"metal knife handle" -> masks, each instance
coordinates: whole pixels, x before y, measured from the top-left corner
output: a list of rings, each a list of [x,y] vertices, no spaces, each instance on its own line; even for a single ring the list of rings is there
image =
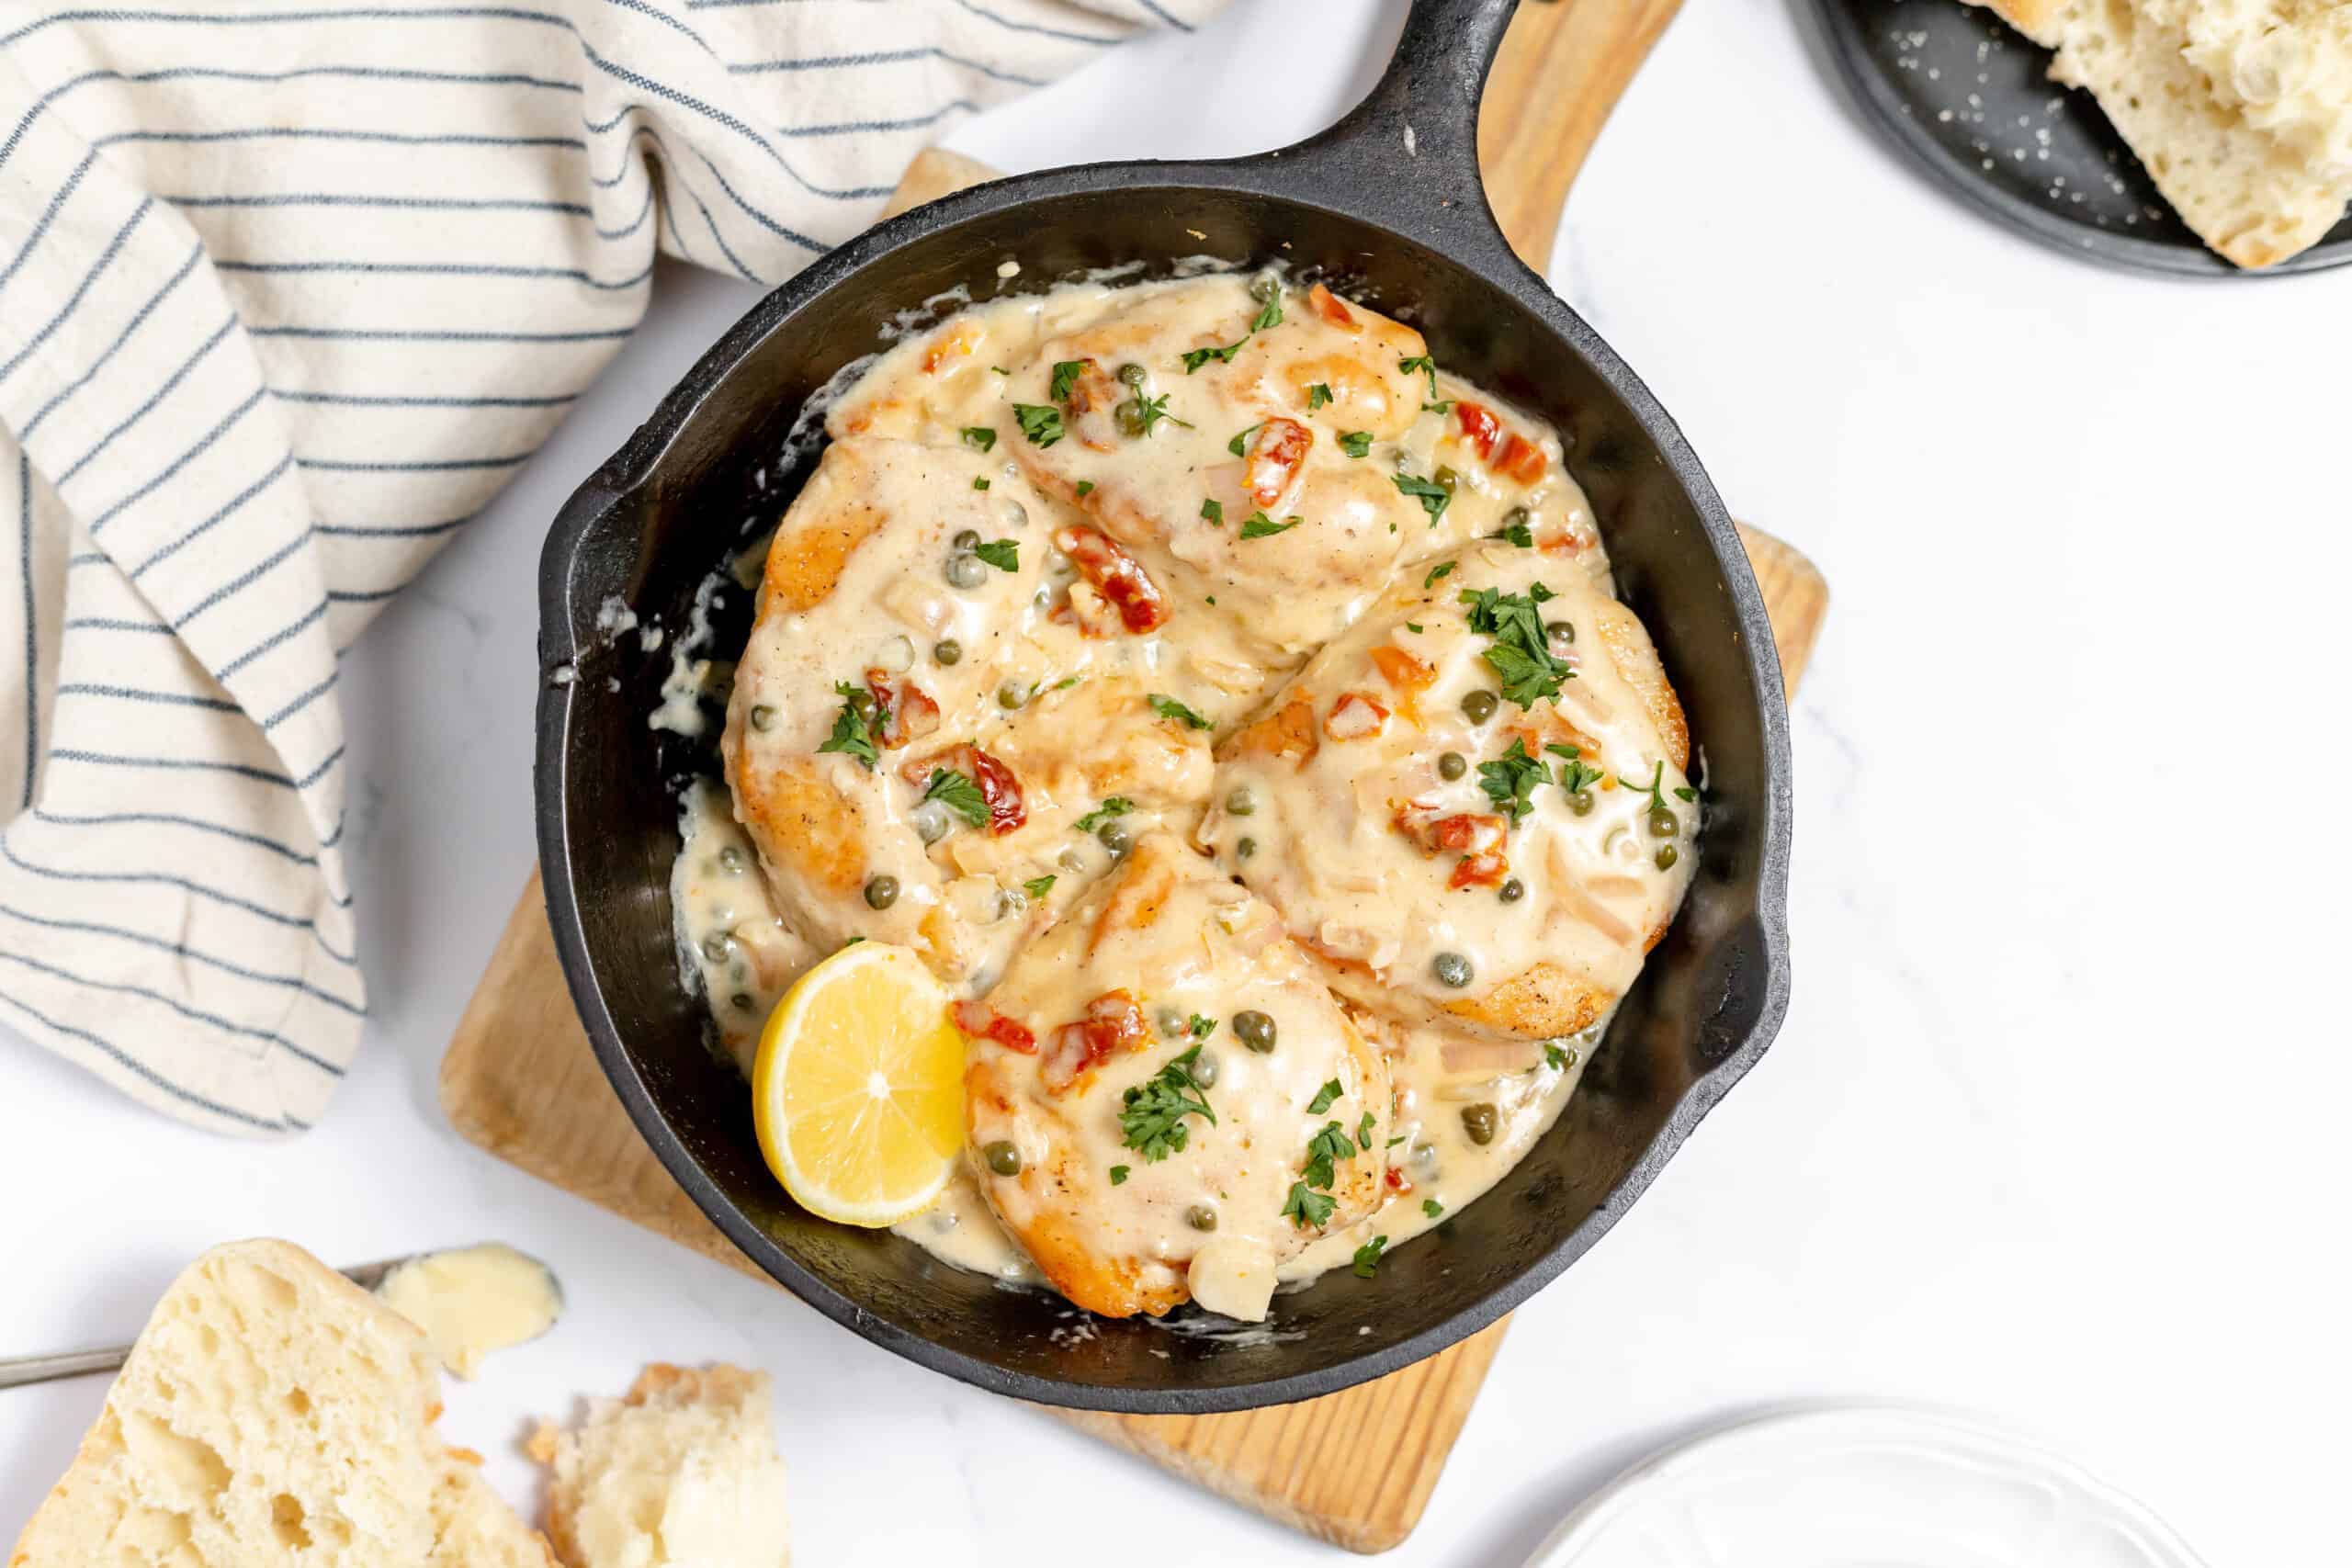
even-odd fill
[[[130,1345],[105,1348],[0,1359],[0,1389],[99,1372],[112,1372],[119,1369],[130,1354]]]

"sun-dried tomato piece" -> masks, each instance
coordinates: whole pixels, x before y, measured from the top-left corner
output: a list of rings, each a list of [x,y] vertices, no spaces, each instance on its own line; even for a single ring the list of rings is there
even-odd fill
[[[1067,1088],[1084,1073],[1120,1052],[1139,1048],[1151,1038],[1137,1000],[1125,989],[1114,989],[1089,1001],[1080,1019],[1060,1025],[1043,1061],[1043,1074],[1048,1087],[1057,1091]]]
[[[1541,447],[1514,432],[1505,439],[1491,465],[1496,471],[1523,486],[1532,486],[1544,477],[1548,468],[1548,460]]]
[[[1490,457],[1501,434],[1500,424],[1492,412],[1481,404],[1466,400],[1458,400],[1454,406],[1455,420],[1463,434],[1482,460]]]
[[[933,773],[944,769],[956,771],[971,779],[978,789],[989,812],[988,830],[996,836],[1011,832],[1026,824],[1025,800],[1017,778],[1009,766],[976,746],[968,743],[951,747],[903,763],[899,775],[911,784],[927,789]]]
[[[1258,427],[1246,449],[1246,486],[1250,499],[1262,508],[1274,506],[1285,493],[1313,442],[1313,433],[1306,425],[1283,416],[1271,416]]]
[[[1464,813],[1446,816],[1428,825],[1423,840],[1431,851],[1464,854],[1480,854],[1498,850],[1507,838],[1507,821],[1498,815]]]
[[[1333,739],[1341,741],[1376,737],[1383,729],[1390,710],[1365,694],[1351,691],[1342,694],[1334,705],[1324,723],[1325,734]]]
[[[1034,1054],[1036,1048],[1035,1038],[1029,1029],[978,1001],[958,1001],[951,1010],[953,1021],[958,1030],[969,1036],[988,1039],[1009,1049],[1024,1054]]]
[[[1092,587],[1119,612],[1122,622],[1128,631],[1140,634],[1151,631],[1166,622],[1170,614],[1159,588],[1133,558],[1100,531],[1086,526],[1062,529],[1056,540]]]
[[[942,713],[936,702],[909,680],[894,693],[886,671],[869,667],[865,672],[867,688],[883,720],[879,732],[879,744],[886,749],[895,749],[935,731]]]
[[[1310,308],[1320,317],[1336,325],[1351,328],[1357,324],[1357,318],[1348,306],[1322,284],[1318,283],[1310,288],[1308,298]]]
[[[1494,886],[1504,880],[1510,870],[1507,857],[1499,852],[1483,852],[1465,855],[1457,863],[1448,883],[1449,887],[1456,889],[1470,886]]]

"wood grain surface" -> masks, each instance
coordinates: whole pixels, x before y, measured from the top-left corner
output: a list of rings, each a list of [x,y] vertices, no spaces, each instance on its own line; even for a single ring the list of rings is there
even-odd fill
[[[1359,1552],[1387,1551],[1417,1525],[1509,1324],[1507,1319],[1436,1356],[1369,1384],[1302,1404],[1211,1416],[1136,1416],[1056,1411],[1052,1415],[1283,1524]],[[648,1150],[595,1062],[561,978],[536,873],[510,919],[441,1065],[441,1102],[460,1134],[519,1168],[716,1259],[765,1279],[702,1214]],[[1674,9],[1673,0],[1530,0],[1513,24],[1487,100],[1481,138],[1492,199],[1515,245],[1539,267],[1570,180],[1613,100]],[[1774,627],[1788,689],[1800,681],[1826,607],[1827,586],[1813,563],[1777,538],[1741,529]],[[895,212],[994,176],[968,157],[933,150],[916,159],[890,208]],[[1366,1452],[1389,1456],[1377,1470],[1360,1465]]]

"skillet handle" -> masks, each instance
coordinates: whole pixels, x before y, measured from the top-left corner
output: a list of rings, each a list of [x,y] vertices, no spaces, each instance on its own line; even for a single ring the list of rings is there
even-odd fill
[[[1331,204],[1408,234],[1457,259],[1489,267],[1500,257],[1517,263],[1487,201],[1479,169],[1477,147],[1479,108],[1487,75],[1520,0],[1413,0],[1389,67],[1367,96],[1329,129],[1274,155],[1296,178],[1327,186]]]

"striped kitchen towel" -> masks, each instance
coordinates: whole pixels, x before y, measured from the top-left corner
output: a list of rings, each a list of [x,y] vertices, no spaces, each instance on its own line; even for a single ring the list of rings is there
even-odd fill
[[[166,1112],[226,1132],[280,1134],[314,1122],[358,1043],[366,1001],[342,847],[347,794],[337,662],[368,620],[526,460],[643,315],[656,252],[772,284],[871,222],[911,154],[956,118],[1060,75],[1145,26],[1191,27],[1221,0],[185,0],[81,7],[12,0],[0,18],[0,1028],[41,1043]]]

